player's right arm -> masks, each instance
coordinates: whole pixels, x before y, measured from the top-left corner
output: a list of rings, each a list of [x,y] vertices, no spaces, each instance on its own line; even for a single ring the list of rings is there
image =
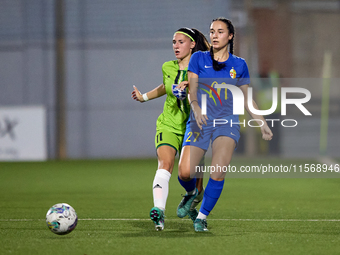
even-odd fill
[[[134,89],[131,94],[132,94],[131,97],[132,98],[137,101],[142,102],[143,102],[157,98],[162,96],[166,94],[165,84],[162,84],[160,85],[154,89],[146,93],[142,94],[141,93],[137,88],[136,86],[133,86]],[[145,100],[146,99],[148,100]]]
[[[208,117],[206,115],[202,115],[200,106],[199,106],[197,98],[198,82],[198,76],[197,74],[190,71],[188,73],[189,89],[189,93],[188,98],[195,117],[195,119],[199,128],[202,129],[202,125],[204,124],[207,125],[206,119],[207,121]]]

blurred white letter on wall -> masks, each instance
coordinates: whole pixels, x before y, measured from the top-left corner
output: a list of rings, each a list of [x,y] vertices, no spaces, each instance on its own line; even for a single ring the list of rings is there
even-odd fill
[[[43,161],[47,159],[46,124],[46,109],[42,106],[20,106],[16,107],[0,107],[0,161]]]

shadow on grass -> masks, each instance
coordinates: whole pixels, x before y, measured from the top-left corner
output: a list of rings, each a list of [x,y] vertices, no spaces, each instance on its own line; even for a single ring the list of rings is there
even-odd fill
[[[190,221],[176,222],[171,221],[165,222],[165,229],[162,231],[156,231],[153,224],[150,219],[150,222],[129,222],[129,224],[135,231],[130,233],[123,233],[119,236],[126,237],[130,237],[134,238],[139,237],[154,237],[173,238],[177,238],[181,236],[186,237],[190,236],[191,237],[195,237],[199,238],[203,235],[207,237],[212,237],[215,235],[210,232],[200,233],[196,233],[191,222]],[[136,231],[137,229],[141,231]]]
[[[67,240],[74,239],[75,237],[71,235],[56,235],[56,234],[53,236],[45,236],[44,239],[57,240]]]

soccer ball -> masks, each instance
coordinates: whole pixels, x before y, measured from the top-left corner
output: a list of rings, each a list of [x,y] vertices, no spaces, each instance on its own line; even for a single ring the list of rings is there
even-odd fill
[[[49,229],[54,233],[60,235],[64,235],[69,233],[73,230],[74,230],[77,224],[78,217],[73,207],[65,203],[60,203],[52,206],[48,211],[46,215],[46,222]]]
[[[173,84],[172,87],[172,91],[174,96],[181,100],[184,100],[186,98],[187,94],[187,92],[185,88],[183,91],[182,91],[176,88],[179,85],[177,84]]]

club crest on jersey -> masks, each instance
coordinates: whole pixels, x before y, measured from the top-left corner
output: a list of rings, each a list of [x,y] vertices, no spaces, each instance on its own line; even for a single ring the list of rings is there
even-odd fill
[[[233,79],[237,78],[236,77],[236,72],[234,68],[232,66],[232,69],[230,71],[230,77]]]

